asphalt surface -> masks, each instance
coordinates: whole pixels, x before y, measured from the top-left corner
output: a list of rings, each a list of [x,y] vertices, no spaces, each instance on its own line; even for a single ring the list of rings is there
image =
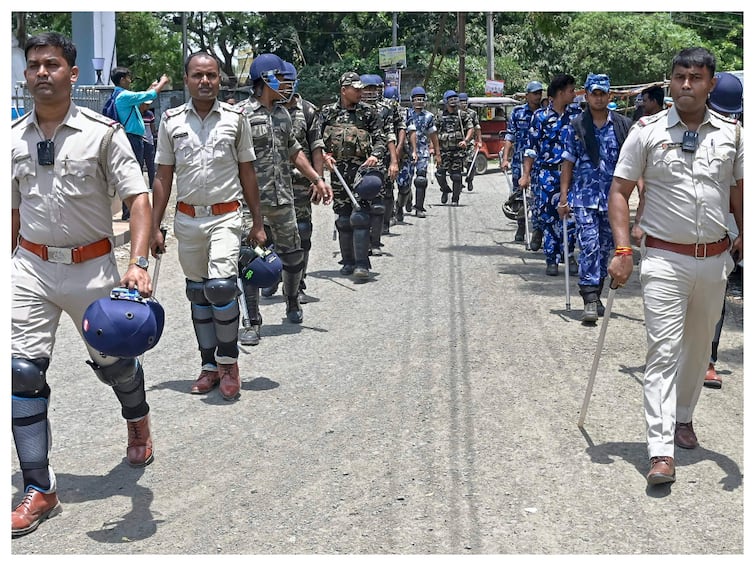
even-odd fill
[[[508,187],[499,171],[476,177],[474,191],[464,190],[459,207],[441,205],[437,184],[429,186],[427,219],[409,216],[383,237],[386,255],[373,258],[372,278],[362,285],[340,275],[331,207],[315,207],[313,246],[306,284],[313,301],[305,305],[303,325],[287,323],[281,293],[262,301],[262,344],[241,349],[242,392],[237,402],[225,402],[216,390],[202,397],[188,393],[201,368],[171,228],[155,294],[167,311],[166,327],[159,345],[144,356],[156,460],[145,469],[131,469],[125,462],[126,429],[115,398],[84,363],[87,354],[69,318],[62,321],[49,374],[54,465],[63,513],[42,524],[36,532],[10,542],[11,554],[115,555],[119,554],[286,555],[598,555],[744,555],[743,299],[729,295],[717,367],[724,380],[722,390],[703,390],[693,421],[702,447],[677,451],[677,481],[669,486],[648,488],[641,386],[646,345],[637,269],[615,298],[584,429],[576,427],[601,326],[583,327],[576,277],[570,278],[571,310],[566,310],[565,277],[546,277],[543,256],[513,242],[516,225],[500,212]],[[12,505],[21,498],[22,479],[11,443]],[[120,264],[126,266],[128,247],[117,249]]]

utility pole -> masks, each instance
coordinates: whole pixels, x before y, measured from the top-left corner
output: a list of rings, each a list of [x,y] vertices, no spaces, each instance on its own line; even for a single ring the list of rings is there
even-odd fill
[[[395,47],[398,45],[397,38],[397,32],[398,28],[397,17],[398,13],[397,12],[393,12],[392,17],[392,46]]]
[[[494,45],[493,40],[494,36],[493,31],[493,12],[487,12],[487,78],[491,80],[495,80],[494,53]]]
[[[466,52],[466,38],[465,33],[466,13],[462,12],[458,12],[457,21],[457,31],[459,60],[459,91],[463,93],[466,89],[465,62]]]

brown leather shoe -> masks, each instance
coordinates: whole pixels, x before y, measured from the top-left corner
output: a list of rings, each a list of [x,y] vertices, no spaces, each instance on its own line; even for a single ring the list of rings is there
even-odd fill
[[[660,456],[658,457],[652,457],[650,460],[651,468],[647,476],[647,483],[650,485],[657,485],[667,483],[675,482],[675,471],[674,458],[669,456]]]
[[[704,386],[711,388],[718,389],[722,388],[722,382],[721,378],[716,371],[713,363],[709,363],[709,365],[705,375],[704,382]]]
[[[143,467],[149,465],[153,460],[153,456],[152,441],[150,432],[149,415],[147,415],[137,420],[131,421],[127,421],[128,435],[127,456],[127,460],[130,466],[135,467]]]
[[[31,533],[45,520],[59,514],[62,510],[56,492],[44,493],[33,488],[28,487],[24,497],[20,504],[12,512],[12,537],[18,537]]]
[[[676,423],[674,441],[677,446],[687,449],[695,449],[699,444],[693,428],[691,420],[689,423]]]
[[[218,364],[220,379],[220,392],[224,399],[229,400],[233,400],[239,395],[241,386],[241,381],[237,362],[232,364]]]
[[[192,394],[205,394],[212,390],[220,381],[220,376],[218,371],[202,370],[198,378],[192,386],[191,391]]]

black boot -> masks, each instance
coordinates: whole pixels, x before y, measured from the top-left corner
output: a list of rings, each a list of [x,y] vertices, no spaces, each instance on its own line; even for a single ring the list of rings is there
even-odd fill
[[[457,205],[459,204],[459,200],[461,192],[463,187],[462,184],[461,179],[453,181],[453,187],[452,204]]]
[[[297,324],[303,322],[303,312],[299,300],[299,287],[301,280],[302,270],[292,271],[287,270],[285,265],[282,273],[283,285],[283,292],[286,298],[286,315],[289,321]]]
[[[594,324],[598,319],[598,290],[599,290],[598,286],[580,285],[579,288],[579,292],[583,299],[584,305],[584,311],[581,320],[583,324]]]
[[[416,210],[416,216],[420,218],[426,218],[426,212],[424,206],[424,202],[425,198],[426,188],[422,188],[416,187],[416,201],[414,207],[415,212]]]
[[[524,242],[525,236],[525,223],[523,219],[521,219],[517,221],[518,223],[518,227],[514,239],[515,242]]]
[[[597,296],[598,296],[597,301],[598,305],[597,306],[597,312],[599,317],[604,316],[605,312],[605,307],[601,300],[601,297],[604,286],[605,278],[601,278],[599,282]]]

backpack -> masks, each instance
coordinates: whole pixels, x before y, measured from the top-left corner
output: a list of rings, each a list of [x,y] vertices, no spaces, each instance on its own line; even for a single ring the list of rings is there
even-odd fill
[[[116,87],[106,101],[104,105],[101,113],[112,120],[120,122],[116,108],[115,101],[117,97],[120,93],[122,89],[117,88]]]
[[[124,89],[121,87],[116,87],[106,101],[104,105],[101,113],[112,120],[119,122],[125,125],[125,121],[121,121],[118,116],[115,101],[118,96]],[[126,120],[127,122],[134,110],[133,106]]]

